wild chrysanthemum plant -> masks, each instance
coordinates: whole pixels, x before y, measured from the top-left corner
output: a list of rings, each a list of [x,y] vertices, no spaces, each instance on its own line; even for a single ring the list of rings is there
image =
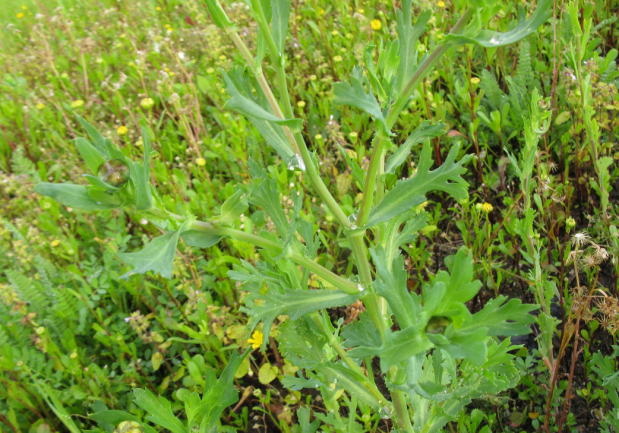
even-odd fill
[[[307,147],[302,131],[302,120],[294,117],[285,67],[285,41],[290,11],[289,0],[250,1],[250,7],[259,29],[255,55],[251,53],[217,0],[205,1],[215,23],[230,36],[247,63],[223,74],[229,99],[225,107],[246,117],[292,170],[298,170],[346,236],[358,275],[338,275],[315,261],[321,248],[314,211],[303,212],[306,203],[300,189],[287,194],[294,202],[293,215],[286,215],[275,179],[255,162],[248,161],[252,182],[242,186],[222,205],[220,214],[204,222],[168,211],[149,182],[149,137],[144,133],[144,161],[133,162],[80,117],[92,140],[78,139],[76,144],[90,171],[86,185],[40,183],[35,190],[73,208],[96,210],[119,208],[132,209],[166,231],[139,252],[120,254],[120,258],[134,268],[126,274],[155,272],[170,278],[178,239],[195,248],[208,248],[225,236],[254,245],[261,255],[255,263],[244,262],[228,274],[248,293],[244,298],[244,309],[250,319],[248,330],[252,346],[266,350],[272,328],[277,321],[280,352],[299,369],[297,376],[285,376],[284,385],[293,390],[312,388],[320,390],[328,414],[314,413],[329,431],[356,431],[359,427],[352,413],[373,411],[393,420],[396,431],[438,431],[474,398],[490,396],[513,387],[518,381],[509,340],[496,337],[528,334],[534,306],[501,296],[488,302],[482,310],[472,315],[466,306],[482,286],[475,278],[471,254],[463,249],[444,260],[448,271],[441,271],[417,293],[409,293],[401,247],[414,240],[426,225],[429,214],[418,208],[429,192],[440,191],[460,200],[467,197],[467,184],[462,177],[469,155],[459,158],[460,144],[453,144],[444,163],[434,171],[429,140],[443,133],[444,125],[424,122],[404,141],[393,130],[401,110],[406,108],[414,91],[448,49],[461,44],[475,44],[489,48],[512,44],[531,34],[550,17],[550,0],[541,0],[529,20],[521,9],[519,21],[506,34],[482,29],[482,25],[501,10],[502,2],[471,2],[451,31],[428,56],[420,52],[417,42],[432,14],[424,11],[412,24],[412,0],[402,0],[402,9],[396,12],[398,40],[387,42],[377,65],[373,59],[373,45],[367,45],[363,65],[355,68],[348,79],[334,85],[334,103],[368,113],[376,123],[369,166],[365,172],[350,155],[345,156],[358,188],[364,193],[359,208],[350,213],[336,200],[320,175],[317,158]],[[147,419],[173,432],[214,431],[221,412],[238,398],[232,386],[232,373],[241,360],[236,354],[220,379],[214,379],[201,399],[196,392],[185,400],[186,422],[175,417],[167,400],[155,398],[149,391],[136,390],[136,403],[150,414]],[[250,207],[263,209],[272,221],[274,230],[255,233],[238,230],[229,225]],[[334,324],[325,310],[355,304],[360,300],[365,308],[357,320],[344,326],[341,319]],[[424,142],[413,176],[396,182],[414,144]],[[303,431],[315,431],[319,422],[310,423],[307,408],[298,412]],[[276,91],[272,90],[262,67],[268,57],[275,73]],[[96,413],[93,418],[135,421],[131,415]],[[387,385],[389,394],[383,394],[376,384],[378,374]],[[372,358],[380,359],[380,372],[372,371]],[[319,289],[309,284],[310,278],[319,280]]]

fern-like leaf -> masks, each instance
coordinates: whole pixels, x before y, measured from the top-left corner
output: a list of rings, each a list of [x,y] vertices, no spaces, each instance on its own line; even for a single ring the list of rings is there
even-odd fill
[[[484,69],[481,75],[481,81],[480,86],[484,93],[493,110],[496,110],[500,108],[504,99],[506,97],[499,86],[499,85],[495,76],[492,72]]]
[[[529,90],[535,87],[535,82],[531,59],[531,46],[527,39],[521,42],[519,53],[515,79],[521,86]]]

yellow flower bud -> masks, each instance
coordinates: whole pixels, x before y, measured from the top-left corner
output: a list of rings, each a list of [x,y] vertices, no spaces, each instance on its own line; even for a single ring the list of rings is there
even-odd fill
[[[143,98],[140,104],[141,104],[142,108],[149,110],[153,107],[155,103],[153,99],[151,98]]]

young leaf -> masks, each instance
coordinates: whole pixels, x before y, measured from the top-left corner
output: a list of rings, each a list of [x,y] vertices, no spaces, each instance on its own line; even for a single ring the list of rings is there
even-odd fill
[[[132,421],[140,423],[142,428],[145,433],[158,433],[155,429],[147,425],[141,423],[139,419],[127,412],[119,410],[102,410],[90,415],[90,418],[94,420],[98,425],[111,433],[118,424],[124,421]]]
[[[80,154],[86,163],[93,174],[96,175],[100,166],[105,160],[99,151],[92,145],[90,141],[80,137],[76,138],[76,146]]]
[[[135,190],[135,206],[137,210],[149,210],[152,206],[152,198],[150,186],[150,163],[149,161],[151,149],[150,142],[146,130],[143,126],[142,131],[142,138],[144,145],[144,156],[143,163],[141,164],[137,162],[129,161],[130,174]]]
[[[290,0],[271,0],[272,20],[272,28],[273,38],[280,55],[283,55],[285,45],[285,41],[290,13]]]
[[[365,79],[362,74],[361,68],[356,66],[350,79],[350,84],[346,82],[334,83],[333,88],[335,97],[333,103],[339,105],[349,105],[360,109],[371,115],[374,119],[382,124],[386,132],[388,132],[388,128],[379,104],[373,94],[369,84],[367,94],[363,85],[367,84]]]
[[[234,27],[233,23],[229,20],[225,12],[221,6],[218,0],[206,0],[206,4],[213,21],[216,26],[222,29],[230,28]]]
[[[220,215],[211,218],[209,222],[218,223],[229,224],[235,221],[248,207],[246,195],[240,190],[238,190],[222,204]]]
[[[193,413],[192,422],[188,426],[188,430],[191,431],[194,424],[200,422],[200,432],[213,433],[217,432],[217,424],[224,410],[229,406],[238,401],[238,393],[233,384],[235,374],[240,365],[250,352],[248,349],[242,356],[235,349],[228,363],[218,379],[214,381],[207,381],[205,388],[206,389],[199,407],[193,409]]]
[[[417,295],[409,293],[406,283],[408,275],[404,267],[404,260],[402,256],[397,257],[391,265],[387,263],[387,255],[380,245],[375,249],[369,249],[377,269],[377,278],[374,283],[377,294],[385,298],[394,314],[397,321],[401,327],[406,328],[418,322],[418,317],[420,313],[420,303],[415,301],[412,297]]]
[[[466,359],[474,365],[482,365],[487,356],[486,331],[484,328],[473,329],[468,332],[461,330],[454,330],[453,325],[450,325],[444,335],[438,334],[427,334],[427,338],[439,347],[447,352],[457,359]]]
[[[257,129],[271,147],[287,162],[294,154],[281,126],[287,126],[293,131],[300,131],[302,124],[302,119],[281,119],[270,113],[266,107],[266,98],[259,88],[255,89],[259,97],[254,97],[252,93],[249,78],[244,75],[242,70],[236,69],[227,74],[222,72],[226,85],[226,92],[231,97],[225,105],[225,108],[233,110],[246,117]]]
[[[113,158],[113,155],[110,155],[109,151],[108,146],[104,138],[93,125],[92,125],[80,116],[78,114],[74,114],[80,123],[86,130],[91,138],[93,139],[94,145],[98,151],[101,155],[108,158]]]
[[[301,433],[315,433],[320,426],[320,420],[317,419],[310,423],[310,414],[311,412],[308,406],[302,406],[297,411],[297,416],[301,429]]]
[[[88,189],[84,186],[72,184],[55,184],[44,182],[36,185],[34,191],[41,195],[48,196],[63,205],[68,207],[86,210],[107,210],[116,208],[118,206],[98,202],[91,198],[88,193]]]
[[[189,433],[189,431],[183,424],[174,414],[172,411],[170,402],[165,398],[161,396],[157,397],[149,390],[136,388],[133,391],[135,397],[134,401],[136,405],[143,409],[149,414],[146,419],[174,433]]]
[[[518,24],[513,30],[503,33],[487,30],[477,30],[472,32],[464,31],[463,34],[449,34],[443,39],[444,43],[455,45],[470,43],[476,44],[486,48],[493,48],[512,44],[519,41],[533,33],[552,16],[552,12],[549,7],[553,4],[552,0],[540,0],[537,5],[536,9],[528,20],[523,7],[519,8]],[[469,25],[469,29],[479,29],[482,27],[478,16],[475,16],[472,23]]]
[[[444,134],[444,130],[445,124],[441,123],[431,124],[431,122],[426,120],[421,123],[408,137],[404,144],[401,145],[387,161],[385,171],[385,173],[393,174],[396,168],[400,166],[407,158],[413,145]]]
[[[398,93],[403,91],[403,90],[412,77],[417,67],[417,49],[415,43],[419,37],[426,30],[426,25],[432,14],[430,10],[426,10],[420,14],[414,26],[411,25],[412,0],[402,0],[402,9],[396,12],[397,30],[399,38],[399,45],[400,49],[399,54],[400,59],[399,62],[395,88]]]
[[[189,246],[200,248],[208,248],[218,243],[223,237],[217,235],[213,235],[197,230],[188,230],[183,232],[180,236],[183,241]]]
[[[432,165],[431,150],[427,141],[423,147],[416,173],[413,177],[399,182],[395,186],[376,207],[371,210],[366,228],[388,220],[422,203],[425,199],[424,195],[428,192],[435,190],[447,192],[457,199],[463,199],[468,196],[467,183],[461,176],[466,170],[463,166],[473,155],[467,155],[458,162],[454,162],[460,148],[460,144],[455,144],[451,149],[443,165],[432,171],[428,170]]]
[[[134,274],[144,274],[149,271],[158,273],[165,278],[172,278],[173,265],[178,241],[180,235],[190,224],[191,220],[188,218],[178,230],[168,232],[154,239],[139,252],[127,253],[121,253],[117,255],[125,263],[134,267],[134,269],[122,275],[120,278],[125,279]]]
[[[453,261],[448,264],[449,273],[444,271],[440,271],[435,278],[433,283],[437,284],[441,282],[445,284],[445,291],[436,308],[429,313],[432,315],[438,316],[457,311],[469,311],[464,304],[473,298],[477,293],[481,287],[481,281],[474,279],[474,270],[472,253],[467,254],[464,249],[460,249],[455,256]],[[424,305],[428,301],[424,295]]]
[[[267,212],[274,224],[278,233],[283,239],[287,239],[290,224],[281,205],[280,194],[277,186],[277,182],[275,179],[269,178],[264,170],[263,180],[260,183],[258,187],[253,190],[250,196],[251,203],[262,207]]]
[[[380,101],[385,102],[387,99],[387,93],[383,87],[374,67],[373,54],[374,49],[376,46],[372,44],[367,44],[364,51],[364,60],[366,68],[370,82]],[[382,47],[382,41],[381,43],[381,49]]]

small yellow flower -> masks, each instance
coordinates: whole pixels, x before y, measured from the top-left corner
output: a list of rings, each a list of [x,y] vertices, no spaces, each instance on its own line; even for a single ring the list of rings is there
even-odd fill
[[[305,101],[299,101],[297,104],[298,107],[300,108],[304,108],[306,105]]]
[[[320,134],[316,134],[315,139],[318,140],[322,140],[323,138],[324,137]]]
[[[43,103],[39,102],[36,106],[36,107],[38,110],[42,110],[45,106]]]
[[[326,12],[325,11],[322,7],[319,11],[319,14],[322,15]]]
[[[79,108],[83,106],[84,105],[84,101],[82,100],[75,100],[70,104],[71,108]]]
[[[60,245],[60,241],[58,240],[54,240],[49,244],[54,248]]]
[[[256,349],[260,348],[263,342],[264,336],[262,332],[256,330],[248,340],[249,343],[251,344],[253,349]]]
[[[480,79],[476,77],[474,77],[470,79],[470,83],[475,86],[479,84],[480,83]]]
[[[484,213],[488,214],[489,213],[493,210],[493,206],[489,203],[486,202],[481,205],[480,210]]]
[[[161,7],[157,6],[156,9],[157,11],[161,11]]]
[[[365,12],[364,9],[361,8],[357,10],[358,13],[363,14]]]
[[[358,137],[358,133],[354,131],[353,131],[349,133],[349,137],[353,139],[356,139]]]
[[[17,14],[16,13],[16,18],[18,19],[22,19],[25,15],[25,14],[21,12]]]
[[[140,104],[141,104],[142,108],[147,109],[151,109],[154,105],[155,103],[153,99],[151,98],[143,98]]]
[[[444,1],[440,0],[439,2],[438,0],[437,6],[440,8],[445,8],[446,5]]]
[[[376,31],[380,30],[382,28],[382,24],[380,20],[376,19],[375,19],[371,21],[371,28]]]
[[[196,164],[201,167],[205,166],[206,164],[206,160],[203,158],[201,157],[196,160]]]
[[[127,134],[128,132],[128,128],[126,126],[122,125],[123,126],[118,127],[117,131],[118,135],[122,136]]]
[[[338,56],[334,56],[333,59],[336,62],[341,62],[343,60],[341,56],[337,55]]]

